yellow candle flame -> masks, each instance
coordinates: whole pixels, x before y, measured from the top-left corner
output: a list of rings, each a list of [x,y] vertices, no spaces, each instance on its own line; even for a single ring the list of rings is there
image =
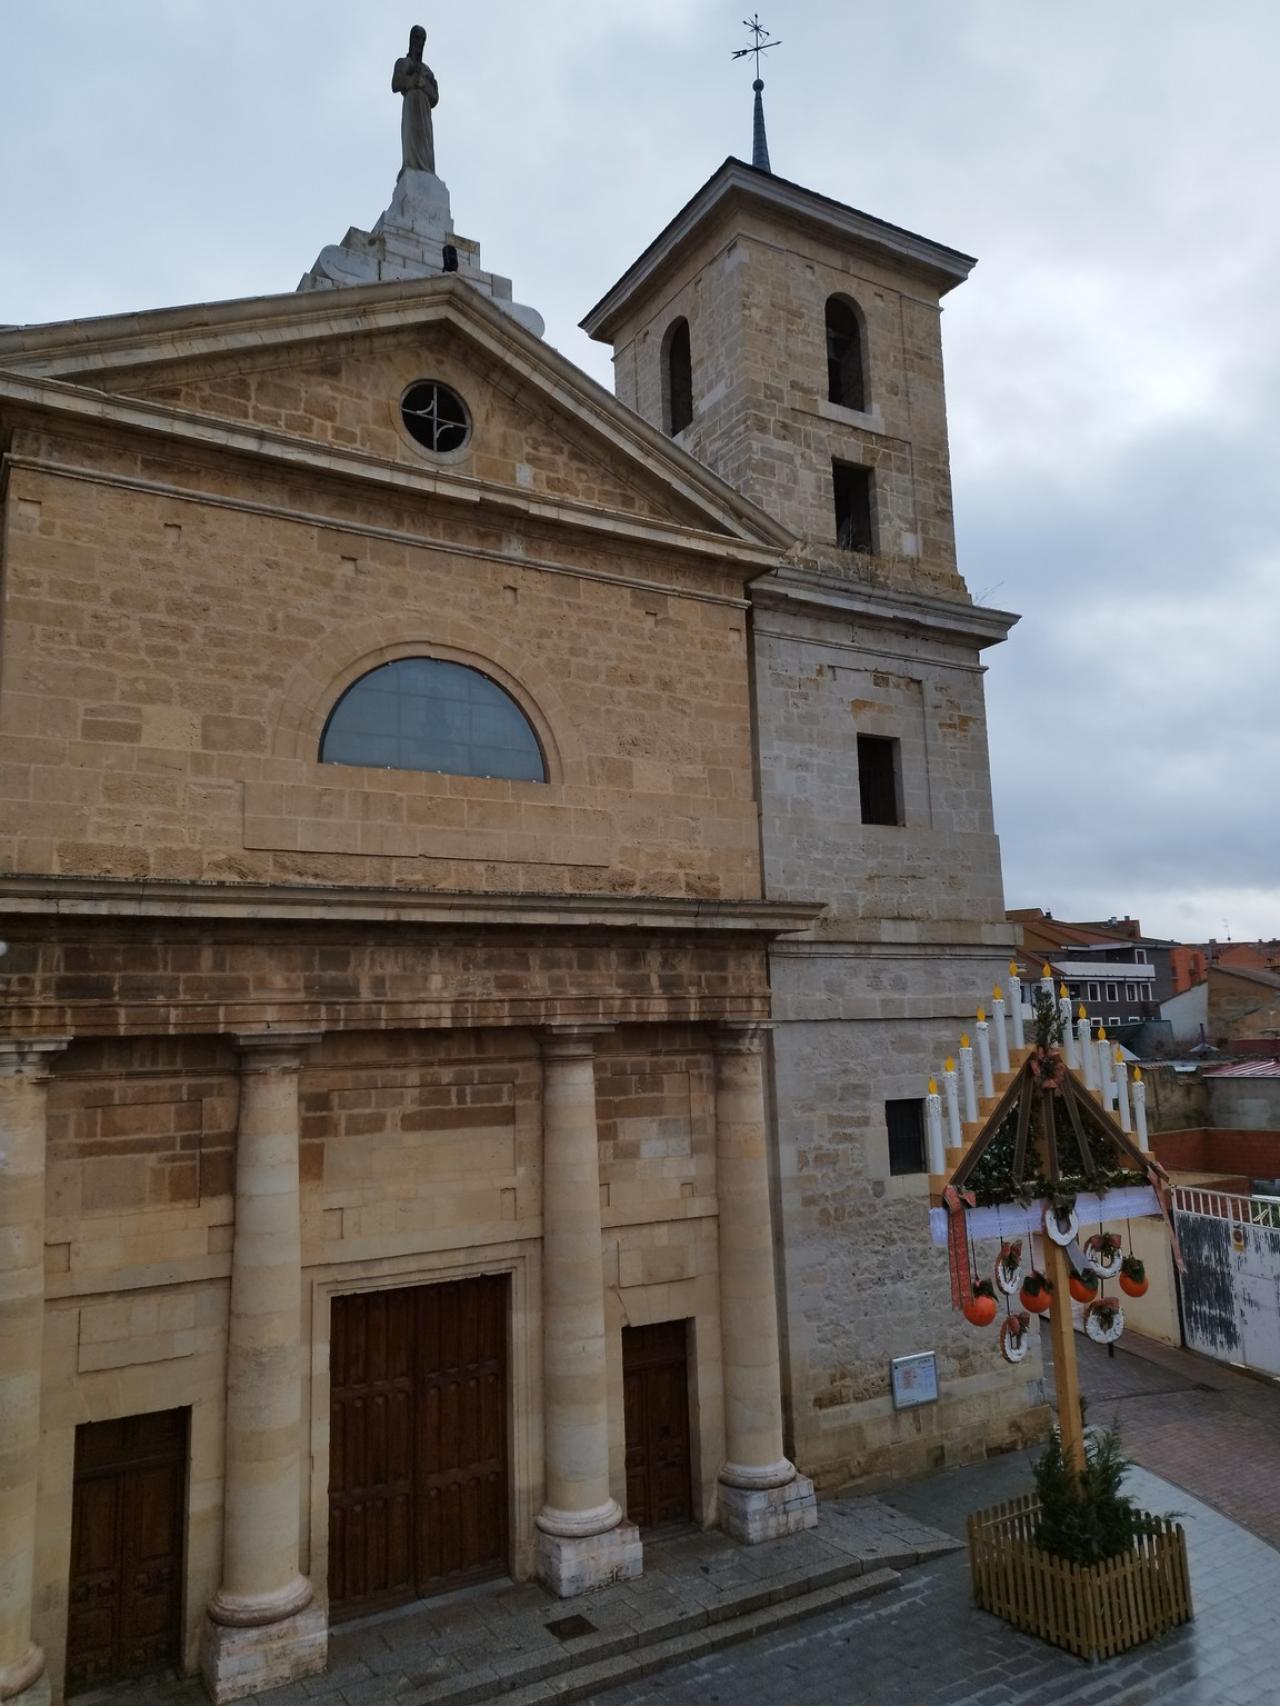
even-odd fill
[[[1097,1035],[1097,1039],[1105,1041],[1107,1034],[1103,1025],[1099,1024]]]
[[[1132,1070],[1132,1077],[1135,1084],[1141,1084],[1143,1080],[1143,1076],[1140,1067],[1135,1064]]]
[[[949,1056],[946,1060],[944,1070],[948,1073],[954,1073],[956,1069],[955,1062],[953,1058]]]
[[[1052,971],[1050,966],[1047,961],[1043,964],[1042,971],[1042,978],[1052,981]]]
[[[993,990],[993,1003],[1003,1002],[1003,992],[997,984]]]
[[[938,1093],[938,1088],[936,1080],[931,1077],[928,1084],[928,1092],[930,1096],[936,1096]]]
[[[1011,960],[1009,964],[1009,971],[1012,978],[1018,978],[1019,974],[1018,965],[1016,960]]]
[[[962,1050],[970,1048],[970,1039],[968,1033],[962,1033],[960,1041],[960,1046]]]
[[[985,1010],[982,1006],[977,1009],[977,1020],[979,1024],[985,1023]]]
[[[1085,1007],[1083,1003],[1079,1004],[1077,1016],[1078,1019],[1087,1020],[1088,1015]]]
[[[1068,990],[1064,981],[1059,986],[1059,997],[1063,999],[1068,999]]]
[[[1118,1044],[1115,1049],[1113,1058],[1116,1064],[1123,1064],[1123,1054],[1121,1049]]]

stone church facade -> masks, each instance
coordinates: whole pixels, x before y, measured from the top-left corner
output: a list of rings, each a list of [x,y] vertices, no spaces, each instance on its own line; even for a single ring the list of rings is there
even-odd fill
[[[953,565],[937,307],[964,259],[730,162],[587,322],[618,348],[618,401],[555,353],[452,226],[443,185],[403,180],[383,223],[324,254],[298,294],[0,332],[3,618],[0,646],[0,977],[0,1696],[28,1706],[168,1664],[202,1672],[222,1701],[322,1669],[329,1624],[501,1573],[565,1594],[640,1571],[649,1526],[718,1522],[747,1543],[814,1522],[813,1484],[872,1479],[1011,1442],[1035,1422],[1028,1384],[982,1370],[947,1318],[943,1267],[924,1239],[923,1176],[889,1172],[883,1102],[918,1097],[931,1048],[1007,953],[987,780],[978,654],[1009,622],[972,606]],[[823,301],[835,290],[855,301],[866,345],[863,408],[823,404]],[[873,470],[874,551],[832,548],[831,468],[840,459]],[[867,828],[857,767],[866,735],[893,745],[904,822]],[[891,1354],[937,1348],[943,1402],[900,1417],[886,1395]],[[673,437],[669,419],[673,317],[687,320],[691,420]]]

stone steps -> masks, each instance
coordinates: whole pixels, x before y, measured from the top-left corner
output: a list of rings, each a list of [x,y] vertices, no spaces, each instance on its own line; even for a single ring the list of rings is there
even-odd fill
[[[501,1698],[504,1706],[552,1706],[588,1698],[593,1694],[762,1635],[780,1630],[813,1615],[849,1605],[893,1589],[902,1579],[897,1569],[883,1566],[867,1571],[859,1560],[848,1559],[803,1578],[751,1587],[725,1594],[712,1606],[698,1606],[646,1628],[604,1629],[566,1642],[561,1651],[548,1653],[544,1646],[506,1656],[501,1675],[451,1677],[423,1688],[409,1688],[393,1695],[397,1706],[469,1706]],[[590,1595],[575,1602],[590,1620]]]

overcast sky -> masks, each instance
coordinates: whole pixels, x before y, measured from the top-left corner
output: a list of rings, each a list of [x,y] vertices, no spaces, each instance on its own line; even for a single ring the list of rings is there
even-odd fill
[[[981,257],[974,276],[949,299],[944,323],[960,560],[974,597],[1024,614],[1009,643],[987,656],[992,759],[1008,901],[1073,917],[1140,916],[1148,930],[1186,938],[1280,934],[1280,727],[1276,713],[1280,579],[1280,334],[1277,330],[1280,10],[1273,0],[903,0],[878,8],[837,0],[782,0],[762,15],[784,45],[768,56],[766,98],[773,166],[782,175]],[[750,69],[728,57],[744,36],[737,0],[499,0],[431,9],[413,0],[6,0],[0,7],[0,322],[44,320],[292,289],[322,246],[371,223],[389,200],[399,162],[399,102],[389,93],[390,66],[419,20],[443,91],[436,119],[438,167],[451,187],[455,224],[547,319],[549,340],[608,384],[608,356],[577,330],[577,320],[728,153],[750,154]]]

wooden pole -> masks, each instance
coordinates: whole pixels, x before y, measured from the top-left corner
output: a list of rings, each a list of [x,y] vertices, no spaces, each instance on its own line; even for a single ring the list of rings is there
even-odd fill
[[[1051,1327],[1058,1416],[1064,1456],[1076,1473],[1082,1473],[1085,1466],[1084,1440],[1080,1404],[1079,1376],[1069,1288],[1070,1264],[1064,1249],[1046,1235],[1043,1239],[1047,1276],[1052,1285]]]

